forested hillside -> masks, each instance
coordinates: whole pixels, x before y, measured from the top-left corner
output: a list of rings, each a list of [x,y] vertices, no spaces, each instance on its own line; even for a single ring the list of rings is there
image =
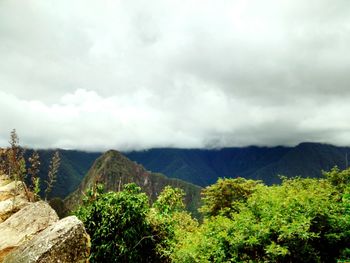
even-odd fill
[[[321,170],[329,170],[336,165],[341,168],[345,168],[347,152],[350,156],[350,148],[316,143],[302,143],[294,147],[258,147],[254,146],[239,148],[225,148],[216,150],[194,149],[183,149],[161,148],[125,153],[129,158],[141,164],[151,171],[163,173],[168,176],[183,179],[202,186],[210,185],[216,181],[218,177],[242,177],[252,179],[262,179],[266,184],[280,183],[279,175],[291,176],[314,177],[321,177]]]

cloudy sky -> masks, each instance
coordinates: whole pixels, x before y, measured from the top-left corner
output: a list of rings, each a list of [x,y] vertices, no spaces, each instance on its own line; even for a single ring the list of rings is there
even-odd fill
[[[294,145],[304,141],[325,142],[340,145],[350,145],[350,0],[182,0],[59,0],[0,0],[0,145],[6,146],[11,129],[16,128],[23,145],[42,148],[55,147],[100,150],[111,148],[122,150],[141,149],[153,147],[194,147],[199,148],[256,145]]]

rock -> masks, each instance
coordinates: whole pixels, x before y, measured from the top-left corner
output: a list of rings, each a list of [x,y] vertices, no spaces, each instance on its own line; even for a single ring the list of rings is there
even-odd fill
[[[45,202],[41,201],[28,205],[8,218],[4,223],[0,223],[0,263],[2,258],[13,249],[18,246],[25,241],[31,239],[35,235],[49,226],[58,221],[58,217],[55,211]]]
[[[0,178],[0,215],[0,223],[4,221],[13,214],[30,203],[27,200],[26,195],[23,184],[23,182],[19,181],[10,181],[7,177],[2,175]]]
[[[24,243],[15,250],[6,256],[3,263],[30,263],[34,262],[41,263],[48,263],[59,262],[63,263],[80,262],[88,262],[90,246],[89,236],[86,232],[82,222],[74,216],[70,216],[63,219],[50,226],[35,236],[30,240]]]
[[[11,198],[3,201],[0,201],[0,223],[1,223],[11,216],[13,214],[20,210],[22,208],[28,205],[29,203],[26,198],[26,197],[22,195]]]
[[[8,177],[5,175],[1,174],[0,177],[0,187],[5,185],[11,182],[10,178],[9,180]]]
[[[5,200],[21,194],[25,194],[23,184],[23,182],[19,181],[13,181],[6,184],[6,181],[2,181],[3,183],[3,184],[0,188],[0,201],[4,201]]]

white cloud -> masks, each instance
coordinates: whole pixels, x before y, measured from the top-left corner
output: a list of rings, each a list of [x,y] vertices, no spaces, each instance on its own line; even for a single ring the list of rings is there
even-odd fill
[[[0,145],[6,144],[9,131],[16,127],[25,145],[36,147],[56,147],[90,149],[116,148],[121,150],[168,146],[181,147],[221,147],[226,146],[294,144],[304,141],[317,141],[350,145],[350,128],[348,124],[350,91],[348,48],[350,41],[350,7],[346,0],[296,1],[191,0],[119,1],[76,0],[72,1],[16,0],[5,0],[0,3]]]

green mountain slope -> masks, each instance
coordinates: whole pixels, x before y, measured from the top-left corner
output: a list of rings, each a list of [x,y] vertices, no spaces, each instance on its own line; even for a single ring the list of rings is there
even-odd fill
[[[350,148],[317,143],[302,143],[294,147],[256,147],[256,146],[237,148],[226,148],[215,150],[187,149],[182,149],[162,148],[130,152],[126,153],[127,157],[143,165],[148,169],[153,171],[162,173],[170,177],[179,178],[196,184],[202,186],[206,186],[215,182],[218,177],[241,177],[253,179],[262,179],[266,184],[280,183],[278,175],[310,177],[317,177],[321,176],[321,170],[328,170],[336,165],[344,169],[346,165],[346,153],[350,153]]]
[[[107,191],[116,191],[121,190],[124,184],[131,183],[133,182],[139,185],[145,193],[149,196],[151,200],[155,200],[158,195],[166,185],[181,188],[186,192],[185,201],[188,210],[196,214],[196,210],[199,206],[200,202],[200,194],[201,188],[197,186],[178,179],[169,178],[159,173],[152,173],[148,171],[142,166],[130,160],[119,152],[112,150],[110,150],[97,159],[81,183],[76,191],[75,191],[65,199],[66,208],[73,210],[80,202],[85,191],[96,183],[100,183],[104,184]]]
[[[293,176],[310,177],[322,177],[322,170],[328,171],[336,165],[342,169],[346,168],[346,158],[347,154],[350,154],[350,147],[339,147],[327,144],[311,143],[302,143],[292,148],[278,161],[251,173],[248,176],[255,179],[261,179],[270,184],[279,182],[278,175],[284,175],[289,177]]]

